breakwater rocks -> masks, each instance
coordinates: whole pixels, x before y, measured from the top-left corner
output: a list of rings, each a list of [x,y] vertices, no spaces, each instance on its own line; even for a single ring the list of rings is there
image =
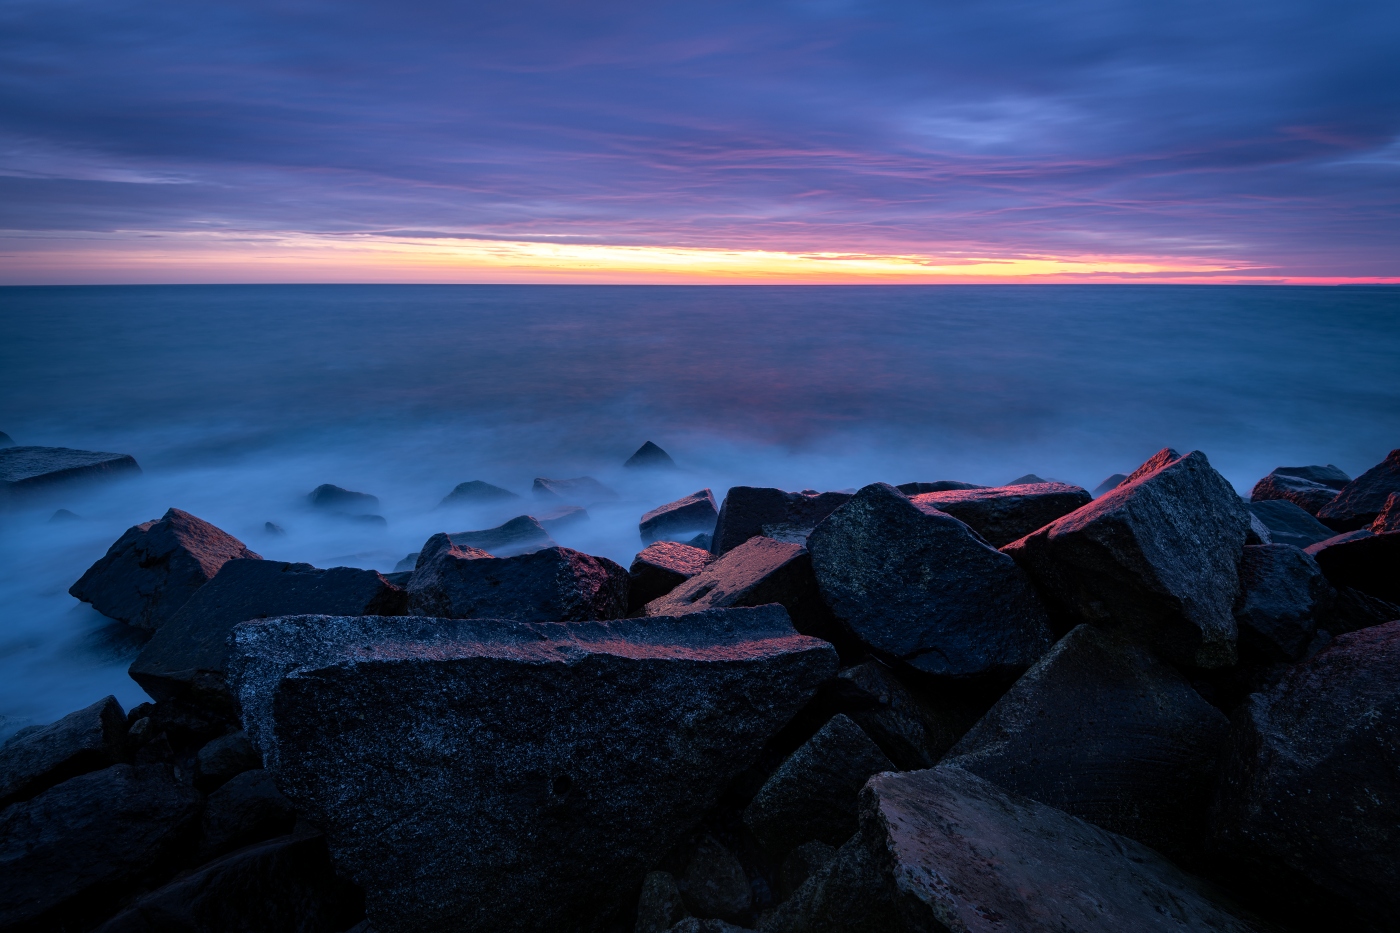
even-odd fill
[[[104,612],[155,633],[130,673],[157,699],[126,712],[109,696],[47,726],[20,730],[0,748],[0,931],[559,931],[563,933],[885,933],[891,931],[1395,930],[1400,912],[1400,592],[1400,450],[1354,481],[1332,466],[1278,468],[1243,501],[1200,452],[1164,451],[1090,493],[1031,475],[998,488],[941,479],[828,493],[733,487],[716,508],[708,489],[646,513],[632,569],[558,545],[528,516],[486,532],[434,535],[397,574],[264,561],[218,529],[178,510],[126,533],[73,589]],[[600,502],[612,492],[585,478],[537,481],[535,496],[566,505]],[[671,468],[645,447],[633,467]],[[501,493],[478,482],[461,496]]]

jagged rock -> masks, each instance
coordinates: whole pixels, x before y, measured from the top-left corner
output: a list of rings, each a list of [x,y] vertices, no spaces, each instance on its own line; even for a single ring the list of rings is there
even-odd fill
[[[738,921],[749,911],[752,895],[751,888],[742,865],[736,856],[712,836],[707,834],[700,839],[688,863],[680,885],[681,894],[685,905],[696,918]]]
[[[1002,547],[1093,501],[1088,492],[1079,487],[1060,483],[1023,483],[985,489],[932,492],[910,497],[922,508],[933,508],[951,515],[970,527],[994,547]]]
[[[711,489],[706,488],[690,495],[658,507],[644,514],[639,523],[639,531],[643,542],[647,544],[657,540],[692,536],[696,533],[713,533],[718,513]]]
[[[863,832],[858,832],[809,876],[807,880],[774,911],[763,919],[758,928],[765,933],[899,933],[906,930],[898,913],[890,883],[863,838]],[[940,927],[927,928],[941,933]]]
[[[1250,526],[1246,534],[1246,546],[1270,544],[1274,543],[1272,534],[1268,527],[1251,511],[1248,515]]]
[[[1400,448],[1391,451],[1384,460],[1344,486],[1335,498],[1316,513],[1320,521],[1340,532],[1361,528],[1373,522],[1384,508],[1389,495],[1400,491]]]
[[[0,808],[17,801],[28,799],[72,777],[112,765],[126,758],[127,717],[114,696],[108,697],[46,726],[36,727],[10,737],[0,748]]]
[[[1391,621],[1400,620],[1400,606],[1374,597],[1349,587],[1338,587],[1336,599],[1331,610],[1318,624],[1333,636],[1347,633]]]
[[[1256,503],[1268,501],[1288,501],[1298,506],[1310,515],[1315,515],[1337,496],[1338,492],[1350,481],[1350,477],[1333,465],[1332,466],[1279,467],[1254,485],[1249,499]]]
[[[1051,482],[1033,473],[1028,473],[1017,478],[1004,485],[1008,486],[1029,485],[1036,485],[1047,484]]]
[[[879,661],[872,660],[841,670],[836,686],[842,690],[848,715],[871,738],[900,770],[911,770],[933,766],[985,711],[979,705],[942,698],[936,704],[922,701],[909,692],[888,667]]]
[[[314,614],[351,615],[401,615],[406,611],[407,593],[374,571],[345,567],[318,569],[309,564],[235,558],[225,563],[211,581],[200,589],[147,643],[129,669],[130,676],[156,700],[178,697],[200,698],[218,708],[228,708],[229,700],[224,675],[229,631],[241,621],[285,615]]]
[[[1231,858],[1254,866],[1281,899],[1298,898],[1309,884],[1350,905],[1379,929],[1389,929],[1400,912],[1400,771],[1396,767],[1396,750],[1400,745],[1400,622],[1392,622],[1339,637],[1320,653],[1291,669],[1271,691],[1254,694],[1234,717],[1230,750],[1215,810],[1215,835]]]
[[[519,495],[508,490],[483,481],[475,480],[458,484],[441,502],[439,507],[488,504],[521,499]]]
[[[231,559],[261,559],[236,538],[182,510],[170,508],[162,518],[131,527],[69,589],[70,594],[109,617],[154,632],[170,618]]]
[[[379,931],[599,929],[674,842],[712,806],[726,785],[757,758],[765,742],[807,703],[838,663],[831,645],[796,634],[779,606],[657,618],[563,625],[486,620],[295,617],[241,625],[233,634],[244,724],[282,790],[308,819],[325,829],[336,864],[365,889],[368,917]]]
[[[308,502],[315,508],[358,516],[365,515],[379,508],[380,502],[376,496],[348,490],[331,484],[320,485],[308,495]]]
[[[1390,493],[1381,512],[1369,527],[1370,532],[1377,535],[1387,533],[1400,532],[1400,493]]]
[[[921,672],[945,678],[1006,677],[1026,669],[1051,643],[1047,614],[1026,577],[1010,558],[996,551],[959,520],[936,510],[922,508],[892,487],[882,483],[867,486],[820,524],[809,538],[813,565],[822,597],[852,635],[879,655],[899,661]]]
[[[673,875],[664,871],[654,871],[647,874],[642,886],[642,891],[639,899],[634,933],[665,933],[686,916],[686,911],[678,885]]]
[[[1252,515],[1268,529],[1270,541],[1266,543],[1293,545],[1302,549],[1333,536],[1334,532],[1292,501],[1281,499],[1275,499],[1249,503],[1248,508]]]
[[[259,755],[242,731],[236,731],[212,740],[199,750],[196,760],[197,775],[200,787],[207,790],[221,785],[237,775],[250,770],[261,768],[262,763]]]
[[[285,529],[270,521],[264,523],[264,532],[268,535],[275,537],[285,537],[286,533]]]
[[[585,476],[571,479],[559,479],[534,478],[532,490],[536,498],[548,501],[557,501],[585,506],[618,499],[618,494],[592,477]]]
[[[231,851],[291,832],[296,822],[296,813],[291,803],[277,789],[270,775],[260,767],[237,774],[208,796],[202,816],[198,860],[203,861]]]
[[[527,514],[512,519],[495,528],[475,531],[466,531],[449,535],[453,544],[486,551],[497,557],[508,557],[556,546],[549,533],[537,519]]]
[[[1091,496],[1096,499],[1118,487],[1127,479],[1127,475],[1119,473],[1114,473],[1108,477],[1103,481],[1092,491]]]
[[[709,552],[696,547],[675,542],[663,541],[649,545],[635,557],[629,570],[629,615],[651,601],[666,595],[678,586],[701,571],[711,559]]]
[[[811,877],[829,863],[836,853],[837,848],[817,840],[810,840],[794,848],[784,859],[780,868],[778,878],[778,892],[780,901],[786,900]]]
[[[1004,548],[1046,590],[1085,621],[1108,627],[1119,627],[1172,661],[1207,668],[1227,667],[1235,663],[1237,629],[1231,612],[1240,587],[1237,570],[1249,526],[1248,512],[1233,489],[1198,450],[1172,460],[1170,448],[1162,450],[1112,492]]]
[[[77,521],[81,521],[82,517],[67,509],[60,508],[54,512],[48,520],[49,524],[65,524]]]
[[[779,489],[740,486],[729,489],[721,506],[712,538],[711,552],[719,557],[756,536],[762,535],[794,543],[802,543],[813,528],[850,498],[850,494],[839,492],[818,493],[811,490],[800,492],[785,492]]]
[[[662,448],[650,441],[646,441],[623,465],[627,468],[639,469],[676,469],[675,461]]]
[[[131,455],[33,446],[7,446],[0,444],[0,492],[0,503],[8,500],[19,501],[40,495],[60,485],[109,479],[142,472]]]
[[[1378,599],[1393,603],[1400,602],[1400,531],[1375,534],[1366,528],[1341,534],[1308,547],[1305,552],[1312,556],[1333,586],[1354,588]]]
[[[408,588],[410,612],[416,615],[458,618],[491,618],[523,621],[556,622],[619,618],[627,613],[629,580],[627,571],[613,561],[557,546],[509,558],[493,558],[484,551],[453,545],[447,535],[436,535],[427,542]]]
[[[1205,701],[1175,669],[1153,657],[1146,649],[1116,634],[1081,624],[1063,638],[1023,676],[953,748],[942,763],[963,768],[1009,792],[1027,796],[1177,857],[1198,853],[1207,834],[1208,812],[1229,723],[1225,715]]]
[[[988,488],[980,485],[956,481],[935,481],[933,482],[915,482],[900,484],[895,487],[901,492],[908,496],[953,490],[970,490]]]
[[[1242,653],[1272,661],[1296,661],[1301,659],[1316,635],[1319,622],[1329,616],[1337,594],[1324,576],[1316,561],[1299,548],[1284,543],[1260,546],[1245,546],[1240,567],[1241,591],[1234,610]]]
[[[110,914],[130,892],[168,877],[192,848],[193,832],[199,817],[201,796],[196,790],[173,783],[164,765],[119,765],[74,777],[29,800],[12,805],[0,812],[0,930],[47,930],[88,929]]]
[[[743,819],[755,836],[773,855],[780,857],[798,845],[814,839],[837,847],[857,831],[856,802],[860,789],[872,774],[896,769],[879,748],[848,716],[838,714],[783,763],[744,810]]]
[[[581,506],[564,505],[541,511],[536,517],[542,526],[552,534],[564,529],[589,521],[589,513]]]

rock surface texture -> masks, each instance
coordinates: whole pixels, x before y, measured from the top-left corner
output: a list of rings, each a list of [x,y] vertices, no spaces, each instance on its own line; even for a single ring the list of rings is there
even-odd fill
[[[1314,558],[1329,581],[1337,587],[1351,587],[1379,599],[1394,603],[1400,602],[1400,530],[1376,534],[1367,528],[1341,534],[1305,549]]]
[[[556,546],[555,542],[539,520],[530,515],[520,515],[498,526],[490,529],[453,533],[448,536],[454,545],[483,550],[497,557],[508,557]]]
[[[699,533],[711,534],[714,530],[718,513],[713,493],[707,488],[644,513],[639,523],[639,531],[643,542],[647,544],[660,539],[688,539]]]
[[[665,595],[701,571],[712,558],[708,550],[676,542],[661,541],[649,545],[635,557],[629,569],[629,613]]]
[[[71,483],[108,479],[142,472],[135,460],[130,455],[32,446],[8,446],[0,443],[0,494],[0,502],[19,501],[41,494],[53,487]]]
[[[1336,599],[1336,592],[1312,557],[1297,547],[1284,544],[1246,546],[1240,566],[1241,591],[1234,610],[1242,654],[1274,661],[1296,661],[1301,659],[1315,636],[1320,622],[1328,618]]]
[[[911,497],[923,508],[933,508],[955,517],[976,531],[994,547],[1002,547],[1093,501],[1091,495],[1080,487],[1059,483],[1029,483],[984,489],[931,492]]]
[[[1252,502],[1276,501],[1291,501],[1312,516],[1337,497],[1339,491],[1351,481],[1350,477],[1334,465],[1320,466],[1313,465],[1300,467],[1278,467],[1253,487],[1250,497]]]
[[[13,736],[0,747],[0,808],[17,801],[28,799],[69,778],[113,765],[126,758],[126,716],[115,697],[109,696],[88,707],[70,714],[49,725]]]
[[[1332,536],[1336,533],[1293,502],[1283,499],[1250,502],[1248,509],[1268,530],[1271,543],[1293,545],[1302,549]]]
[[[781,607],[765,607],[659,618],[559,625],[482,620],[297,617],[246,624],[235,630],[236,676],[247,728],[284,793],[315,823],[323,827],[336,865],[364,888],[368,918],[379,933],[479,930],[600,929],[640,887],[647,870],[714,803],[723,786],[757,757],[764,743],[794,715],[837,668],[832,647],[794,632]]]
[[[1369,525],[1383,509],[1390,494],[1400,492],[1400,449],[1395,449],[1381,462],[1342,487],[1335,498],[1316,513],[1319,520],[1338,531],[1348,531]]]
[[[729,489],[721,506],[712,538],[711,550],[717,557],[741,545],[752,537],[762,535],[794,543],[802,543],[815,526],[851,497],[849,493],[837,492],[818,493],[814,491],[790,492],[772,488],[738,486]]]

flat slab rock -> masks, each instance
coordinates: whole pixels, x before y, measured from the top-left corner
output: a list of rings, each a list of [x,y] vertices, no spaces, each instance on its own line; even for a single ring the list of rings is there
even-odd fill
[[[911,498],[922,507],[930,507],[951,515],[975,530],[994,547],[1002,547],[1093,501],[1091,495],[1081,487],[1060,483],[1046,482],[1019,484],[982,489],[942,491],[919,494]]]
[[[333,860],[365,891],[367,915],[379,933],[479,930],[601,929],[639,888],[648,870],[713,805],[724,788],[837,669],[831,645],[796,634],[780,606],[658,618],[560,625],[476,619],[294,617],[241,625],[234,631],[234,672],[247,730],[281,789],[312,822],[324,827]]]
[[[1252,502],[1277,501],[1287,501],[1297,505],[1310,515],[1315,515],[1336,497],[1338,493],[1352,478],[1333,465],[1320,466],[1312,465],[1300,467],[1279,467],[1257,482],[1251,491],[1250,498]]]
[[[677,542],[661,541],[649,545],[636,555],[629,569],[629,614],[653,600],[666,595],[682,583],[700,572],[712,558],[708,550]]]
[[[1336,533],[1295,503],[1284,499],[1275,499],[1248,503],[1249,510],[1268,530],[1270,539],[1268,543],[1287,544],[1303,548],[1331,537]]]
[[[774,488],[738,486],[729,489],[721,506],[712,538],[711,552],[718,557],[756,536],[765,536],[801,545],[814,527],[850,498],[849,492],[787,492]]]
[[[647,512],[640,518],[639,531],[644,544],[665,538],[689,538],[698,533],[712,534],[716,524],[718,512],[712,491],[706,488]]]
[[[17,801],[28,799],[69,778],[113,765],[126,758],[126,716],[115,697],[109,696],[85,708],[72,713],[46,726],[16,734],[0,746],[0,808]]]
[[[7,446],[0,443],[0,501],[23,498],[57,485],[74,482],[113,478],[142,472],[131,455],[37,446]]]

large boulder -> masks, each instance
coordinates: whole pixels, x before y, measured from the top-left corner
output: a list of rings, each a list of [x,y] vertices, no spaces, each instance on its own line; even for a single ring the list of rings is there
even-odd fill
[[[238,540],[213,525],[179,509],[170,508],[161,519],[149,521],[130,528],[69,589],[70,594],[109,617],[154,632],[170,618],[231,559],[261,559]]]
[[[147,643],[129,669],[130,676],[155,700],[168,700],[177,697],[196,699],[231,709],[225,677],[229,634],[235,625],[248,620],[298,614],[355,615],[402,615],[407,609],[407,594],[375,571],[343,567],[318,569],[309,564],[234,558],[223,565],[213,579],[199,590]]]
[[[1315,637],[1319,627],[1332,611],[1337,595],[1315,560],[1301,549],[1287,544],[1245,546],[1240,568],[1241,591],[1234,610],[1242,655],[1273,661],[1297,661],[1303,657]]]
[[[508,557],[556,546],[555,542],[539,520],[530,515],[521,515],[491,529],[460,532],[449,535],[453,544],[486,551],[497,557]]]
[[[332,512],[358,516],[377,511],[381,501],[374,495],[350,490],[331,484],[322,484],[312,491],[307,498],[312,507]]]
[[[1051,645],[1047,613],[1022,570],[963,523],[938,510],[918,505],[893,487],[883,483],[866,486],[819,525],[808,539],[819,589],[828,606],[854,637],[879,656],[901,662],[923,673],[945,678],[1008,677],[1027,668]]]
[[[556,546],[509,558],[495,558],[481,550],[454,545],[447,535],[436,535],[425,544],[408,588],[410,613],[417,615],[459,618],[491,618],[546,622],[559,622],[619,618],[627,614],[629,578],[625,569],[611,560]]]
[[[1227,853],[1237,861],[1252,865],[1279,898],[1305,898],[1310,885],[1350,905],[1379,929],[1391,929],[1400,911],[1400,773],[1395,752],[1400,746],[1400,622],[1393,622],[1338,637],[1328,648],[1290,670],[1272,690],[1254,694],[1235,715],[1229,752],[1215,810],[1215,834]]]
[[[1394,449],[1381,462],[1342,487],[1335,498],[1317,512],[1319,520],[1338,531],[1348,531],[1366,526],[1373,522],[1383,509],[1390,494],[1400,492],[1400,449]]]
[[[987,704],[976,699],[940,695],[928,698],[914,694],[903,684],[890,667],[877,660],[868,660],[842,670],[837,679],[824,687],[824,694],[837,693],[836,704],[870,737],[900,771],[932,767],[981,716]]]
[[[126,715],[114,696],[109,696],[94,704],[70,714],[49,725],[14,735],[0,747],[0,808],[17,801],[28,799],[69,778],[115,764],[127,757],[126,737],[127,731]]]
[[[1146,649],[1116,634],[1081,624],[1063,638],[1023,676],[953,748],[941,763],[964,768],[1009,792],[1027,796],[1177,857],[1198,854],[1206,837],[1209,808],[1229,723],[1225,715],[1205,701],[1175,669],[1153,657]]]
[[[1341,534],[1307,547],[1306,552],[1314,558],[1329,581],[1337,587],[1350,587],[1361,591],[1373,597],[1393,603],[1400,602],[1400,531],[1373,533],[1368,527]]]
[[[951,515],[975,530],[994,547],[1000,547],[1018,539],[1089,503],[1093,499],[1085,489],[1067,484],[1049,482],[1020,484],[982,489],[945,491],[924,493],[911,497],[921,507],[930,507]]]
[[[296,813],[291,803],[278,791],[269,773],[259,767],[235,776],[209,795],[201,819],[198,861],[205,861],[234,850],[291,832],[296,824]]]
[[[519,495],[508,490],[483,481],[474,480],[458,484],[441,502],[439,507],[471,506],[486,505],[520,499]]]
[[[643,542],[647,544],[660,539],[689,539],[698,533],[711,534],[714,530],[718,512],[712,492],[706,488],[647,512],[640,518],[639,531]]]
[[[295,617],[245,624],[234,631],[237,678],[246,726],[283,791],[309,819],[324,828],[337,866],[365,889],[367,914],[378,933],[478,930],[601,929],[679,836],[696,824],[728,784],[837,669],[832,646],[794,633],[783,609],[773,606],[601,623],[537,624],[495,620]]]
[[[729,489],[721,506],[712,538],[711,550],[717,557],[737,547],[753,537],[761,535],[793,543],[803,543],[813,528],[850,498],[850,493],[838,492],[819,493],[815,491],[789,492],[774,488],[737,486]]]
[[[895,488],[906,495],[911,496],[928,493],[952,490],[971,490],[989,488],[984,486],[958,481],[946,481],[916,482],[898,484]]]
[[[751,906],[752,890],[742,864],[733,853],[711,835],[707,834],[698,841],[680,880],[679,887],[685,907],[698,918],[707,919],[742,920]]]
[[[1276,499],[1249,503],[1248,507],[1253,516],[1263,524],[1269,533],[1269,543],[1291,545],[1304,548],[1333,536],[1335,532],[1293,502],[1285,499]]]
[[[1231,612],[1239,591],[1238,568],[1250,523],[1249,514],[1235,491],[1198,450],[1174,459],[1167,448],[1148,461],[1111,493],[1002,549],[1020,563],[1043,588],[1085,621],[1108,627],[1120,627],[1172,661],[1207,668],[1229,667],[1236,661],[1236,626]]]
[[[677,465],[667,452],[651,441],[647,441],[622,465],[626,468],[633,469],[675,469]]]
[[[618,493],[591,477],[586,476],[568,479],[551,479],[540,477],[534,478],[532,492],[536,498],[550,502],[570,503],[585,506],[618,499]]]
[[[1329,464],[1325,466],[1279,467],[1255,484],[1250,495],[1251,502],[1278,501],[1292,502],[1311,515],[1315,515],[1337,496],[1338,492],[1350,482],[1351,478],[1337,467]]]
[[[636,555],[629,569],[629,614],[653,600],[664,596],[701,571],[712,558],[708,550],[676,542],[660,541],[649,545]]]
[[[31,446],[7,446],[0,443],[0,494],[0,503],[7,501],[22,501],[42,494],[56,486],[114,478],[142,472],[131,455]]]
[[[1400,532],[1400,493],[1390,493],[1382,510],[1368,528],[1374,534]]]

